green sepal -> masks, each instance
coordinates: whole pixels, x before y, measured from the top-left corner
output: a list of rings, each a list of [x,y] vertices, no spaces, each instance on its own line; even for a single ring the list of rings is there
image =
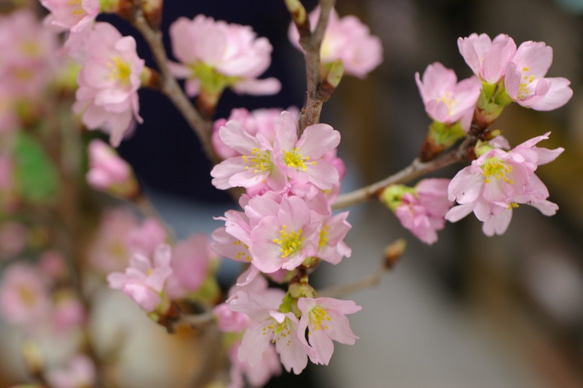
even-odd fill
[[[512,102],[512,100],[505,90],[503,81],[494,84],[482,81],[482,89],[477,104],[477,114],[479,121],[488,126],[498,118],[502,112],[504,108]]]
[[[58,194],[59,190],[59,175],[57,169],[52,161],[45,152],[37,140],[24,132],[20,131],[16,136],[13,152],[15,181],[19,195],[26,201],[33,203],[45,203],[54,200]]]
[[[393,184],[384,189],[380,197],[380,199],[391,211],[395,212],[398,207],[402,204],[402,199],[405,193],[410,193],[415,194],[415,189],[407,186],[398,184]]]
[[[456,143],[459,140],[465,137],[466,133],[461,126],[459,121],[453,124],[448,124],[436,121],[432,121],[434,122],[429,126],[429,136],[433,141],[434,145],[442,146],[444,149],[449,147]]]

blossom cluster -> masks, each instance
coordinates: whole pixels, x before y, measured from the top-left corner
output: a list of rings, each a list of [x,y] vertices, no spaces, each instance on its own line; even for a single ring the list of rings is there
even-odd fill
[[[508,103],[515,102],[522,106],[538,110],[553,110],[567,103],[573,93],[566,78],[545,78],[552,61],[552,49],[543,42],[526,41],[517,47],[510,36],[499,34],[493,41],[485,34],[473,34],[458,40],[459,51],[475,75],[459,82],[454,72],[437,62],[428,66],[422,77],[417,73],[415,77],[427,113],[433,120],[421,156],[430,160],[458,140],[467,136],[475,136],[484,140],[475,146],[475,158],[470,165],[458,172],[452,180],[423,180],[414,188],[396,185],[390,186],[383,192],[382,199],[396,214],[402,224],[423,242],[431,244],[437,241],[436,231],[444,228],[444,220],[456,222],[473,212],[482,223],[485,235],[503,234],[509,225],[513,209],[522,203],[533,206],[548,216],[555,214],[558,206],[548,200],[549,193],[545,185],[535,174],[537,166],[551,162],[562,153],[563,147],[552,150],[534,146],[539,142],[549,137],[549,133],[526,141],[511,150],[505,138],[488,129]],[[426,192],[430,186],[433,200],[428,201]],[[454,201],[458,204],[449,210]]]

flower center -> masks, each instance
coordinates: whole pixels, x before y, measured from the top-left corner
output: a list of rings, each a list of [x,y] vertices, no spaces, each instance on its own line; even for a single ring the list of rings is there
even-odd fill
[[[303,157],[299,152],[299,148],[292,149],[294,150],[284,152],[284,162],[287,167],[292,167],[299,170],[307,171],[306,162],[309,162],[310,157]],[[317,163],[314,161],[310,162],[314,165]]]
[[[508,165],[503,162],[498,158],[490,158],[481,166],[484,173],[485,178],[485,183],[491,183],[491,177],[493,177],[497,180],[501,179],[510,184],[514,182],[506,175],[512,171],[512,166]]]
[[[18,292],[22,302],[27,306],[31,306],[35,304],[35,296],[33,291],[29,288],[23,285],[19,287]]]
[[[248,262],[251,262],[251,257],[250,257],[248,249],[249,249],[248,245],[241,242],[243,241],[239,240],[238,240],[234,242],[234,245],[239,249],[236,254],[236,258],[239,260],[243,259],[244,260]]]
[[[530,69],[527,67],[522,68],[523,73],[521,81],[519,85],[519,90],[517,96],[518,99],[523,99],[529,95],[531,94],[530,88],[535,79],[535,75],[529,75],[528,73]]]
[[[294,254],[299,251],[302,247],[304,239],[302,235],[304,230],[300,229],[297,231],[287,232],[287,226],[283,225],[280,231],[280,238],[273,239],[273,242],[281,246],[280,247],[281,257],[284,258],[288,257]]]
[[[444,103],[447,107],[449,116],[452,116],[452,113],[455,107],[458,103],[458,101],[453,99],[448,91],[442,97],[438,99],[438,102],[440,102]]]
[[[321,229],[320,231],[319,242],[319,248],[322,248],[327,244],[328,240],[328,235],[329,227],[328,225],[324,225]]]
[[[82,0],[68,0],[68,5],[70,6],[72,15],[77,16],[81,16],[85,14],[85,12],[83,8],[82,7]]]
[[[116,56],[111,58],[107,65],[110,70],[109,76],[111,80],[115,80],[119,81],[123,86],[129,84],[130,80],[131,71],[131,67],[129,63],[123,61],[119,56]]]
[[[309,315],[309,319],[311,324],[310,326],[311,330],[318,331],[323,329],[328,330],[329,326],[325,323],[332,321],[331,317],[327,313],[321,306],[316,306],[310,310]]]
[[[242,158],[246,164],[251,164],[251,168],[253,168],[255,173],[266,171],[272,171],[273,167],[273,164],[271,160],[271,152],[268,150],[262,152],[262,151],[255,147],[252,151],[252,156],[243,155]],[[249,166],[246,166],[245,169],[249,169]]]

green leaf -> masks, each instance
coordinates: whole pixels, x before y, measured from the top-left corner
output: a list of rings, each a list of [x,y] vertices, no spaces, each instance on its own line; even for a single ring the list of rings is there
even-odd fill
[[[58,186],[59,182],[57,169],[38,141],[26,133],[20,132],[17,136],[14,149],[15,179],[18,191],[23,200],[34,203],[47,202],[53,200],[58,194]]]

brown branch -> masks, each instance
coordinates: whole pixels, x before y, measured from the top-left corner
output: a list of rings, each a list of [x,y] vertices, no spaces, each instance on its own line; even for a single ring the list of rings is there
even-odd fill
[[[168,59],[163,45],[161,32],[152,28],[146,19],[142,10],[138,9],[133,20],[133,25],[142,35],[148,44],[151,50],[160,72],[161,78],[161,92],[169,98],[180,112],[196,135],[202,144],[203,149],[207,156],[214,165],[221,161],[216,154],[211,144],[212,122],[205,120],[192,104],[181,88],[172,74],[168,65]]]
[[[313,32],[308,35],[305,30],[299,29],[300,35],[300,44],[305,52],[307,89],[306,104],[302,111],[299,121],[300,133],[308,126],[319,122],[322,106],[325,99],[321,92],[321,70],[320,51],[322,42],[328,22],[330,12],[335,4],[335,0],[320,0],[320,16]]]
[[[457,149],[428,162],[422,162],[416,158],[410,165],[398,172],[382,180],[346,194],[340,195],[332,207],[335,209],[340,209],[345,208],[376,198],[381,194],[383,189],[393,184],[401,184],[410,182],[417,178],[455,163],[467,160],[469,160],[468,153],[471,153],[478,138],[470,133]]]

